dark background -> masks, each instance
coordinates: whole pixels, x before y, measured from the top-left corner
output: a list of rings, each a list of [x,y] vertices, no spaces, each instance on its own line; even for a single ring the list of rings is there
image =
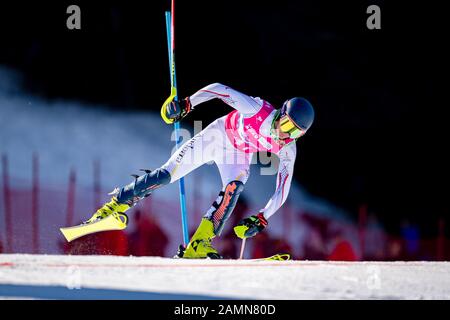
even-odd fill
[[[316,108],[316,121],[307,136],[300,140],[295,175],[309,192],[326,198],[356,215],[360,204],[367,203],[389,231],[395,233],[404,218],[420,225],[424,234],[435,233],[437,219],[448,215],[448,174],[446,101],[438,98],[448,83],[443,71],[448,57],[443,46],[449,37],[445,30],[445,11],[440,2],[413,3],[409,1],[179,1],[176,14],[176,55],[179,95],[183,97],[212,82],[221,82],[252,96],[259,96],[279,107],[285,99],[295,96],[305,96]],[[92,102],[123,110],[153,110],[157,112],[169,93],[169,84],[164,12],[170,9],[169,1],[130,1],[110,2],[73,0],[0,3],[0,63],[24,71],[26,89],[47,99],[65,98]],[[218,101],[213,101],[198,109],[183,122],[184,127],[201,118],[208,123],[232,109]],[[66,25],[66,7],[75,3],[81,7],[81,30],[67,30]],[[366,9],[371,3],[381,6],[381,30],[367,30],[366,25]]]

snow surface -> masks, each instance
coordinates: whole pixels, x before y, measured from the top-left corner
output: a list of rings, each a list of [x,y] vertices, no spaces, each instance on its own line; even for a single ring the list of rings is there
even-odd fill
[[[366,262],[278,261],[224,260],[183,260],[155,257],[77,256],[2,254],[0,258],[0,297],[6,299],[16,298],[33,299],[194,299],[402,299],[450,299],[450,262]]]

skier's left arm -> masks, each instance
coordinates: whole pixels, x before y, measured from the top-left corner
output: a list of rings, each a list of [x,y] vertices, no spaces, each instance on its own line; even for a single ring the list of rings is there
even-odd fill
[[[276,189],[274,193],[265,207],[259,211],[259,213],[243,220],[235,228],[235,233],[241,238],[251,237],[255,235],[266,227],[268,223],[267,220],[270,217],[283,205],[287,198],[289,193],[293,174],[296,155],[296,146],[294,141],[292,143],[282,148],[278,154],[280,161],[277,174]]]

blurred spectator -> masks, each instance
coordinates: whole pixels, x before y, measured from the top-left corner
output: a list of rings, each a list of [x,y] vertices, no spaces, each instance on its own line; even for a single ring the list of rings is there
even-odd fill
[[[408,219],[404,219],[401,224],[401,230],[400,232],[405,242],[405,254],[407,260],[414,260],[418,259],[419,255],[420,245],[420,239],[419,226],[412,224]]]
[[[136,256],[165,256],[165,252],[169,241],[168,237],[157,221],[153,216],[149,216],[142,214],[141,210],[137,209],[133,214],[134,220],[136,227],[134,231],[129,236],[129,242],[130,254]]]
[[[330,219],[319,217],[313,214],[314,213],[303,212],[303,213],[299,215],[300,219],[302,223],[307,225],[312,229],[319,233],[320,237],[324,240],[327,236],[327,235],[331,221]]]
[[[290,245],[283,239],[277,238],[272,238],[269,233],[266,231],[260,233],[254,237],[252,252],[251,253],[251,258],[256,259],[269,257],[275,254],[284,253],[291,253],[292,249]]]
[[[326,251],[326,245],[321,233],[314,229],[310,229],[308,233],[307,238],[306,236],[307,241],[304,241],[302,250],[303,254],[300,259],[311,260],[326,260],[327,256]]]
[[[334,261],[357,261],[358,258],[353,247],[349,241],[345,239],[341,231],[337,231],[335,235],[335,239],[333,240],[334,246],[329,255],[327,260]]]
[[[387,243],[387,247],[386,260],[389,261],[403,261],[407,259],[405,259],[404,250],[404,242],[401,238],[390,236],[389,237]]]
[[[375,261],[381,261],[385,259],[385,251],[387,244],[387,237],[385,231],[378,218],[375,214],[369,213],[367,221],[365,236],[365,244],[363,256],[361,259]]]
[[[269,235],[267,231],[258,234],[254,237],[251,239],[255,239],[252,241],[253,247],[251,254],[251,258],[256,259],[260,258],[264,258],[270,256],[272,251],[271,248],[272,242]]]
[[[1,241],[0,242],[0,253],[3,253],[3,245]]]
[[[110,231],[102,232],[97,234],[96,245],[97,250],[96,254],[105,255],[112,255],[125,256],[129,254],[128,245],[128,239],[126,233],[122,230],[116,230],[114,231]]]
[[[326,260],[327,258],[326,242],[328,231],[330,221],[324,218],[318,217],[310,213],[305,212],[300,215],[300,220],[305,226],[307,230],[304,239],[302,247],[302,253],[303,254],[299,255],[300,259],[313,260]]]

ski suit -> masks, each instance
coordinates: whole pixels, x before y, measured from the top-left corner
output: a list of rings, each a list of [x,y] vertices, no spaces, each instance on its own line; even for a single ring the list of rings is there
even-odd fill
[[[277,175],[275,192],[264,208],[260,210],[266,219],[273,215],[284,203],[288,195],[291,183],[296,153],[296,145],[294,140],[286,139],[284,146],[271,137],[271,128],[277,110],[270,103],[257,97],[251,97],[219,83],[213,83],[201,89],[189,97],[191,104],[193,108],[206,101],[218,98],[236,110],[224,116],[217,119],[185,143],[171,156],[167,162],[158,169],[149,174],[139,177],[136,182],[122,188],[118,196],[119,202],[126,202],[134,197],[141,198],[162,185],[175,182],[203,164],[213,162],[217,165],[222,181],[223,187],[218,197],[204,217],[213,221],[216,235],[220,234],[226,221],[230,215],[249,176],[251,159],[254,153],[262,151],[267,151],[277,155],[280,160]]]

